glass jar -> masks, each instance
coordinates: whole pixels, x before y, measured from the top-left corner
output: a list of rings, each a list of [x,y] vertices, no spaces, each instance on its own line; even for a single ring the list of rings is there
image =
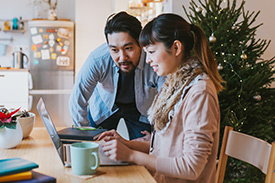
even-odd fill
[[[34,0],[33,3],[33,18],[36,19],[41,19],[42,17],[42,4],[41,0]]]

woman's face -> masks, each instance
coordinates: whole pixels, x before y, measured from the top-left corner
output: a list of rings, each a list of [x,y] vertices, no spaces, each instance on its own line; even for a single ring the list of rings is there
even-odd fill
[[[153,69],[155,73],[156,72],[158,76],[164,76],[173,73],[177,71],[180,64],[181,64],[181,60],[176,52],[174,48],[175,45],[174,44],[168,53],[168,51],[165,47],[163,43],[159,42],[157,42],[155,43],[147,46],[143,49],[147,52],[147,56],[146,61]]]

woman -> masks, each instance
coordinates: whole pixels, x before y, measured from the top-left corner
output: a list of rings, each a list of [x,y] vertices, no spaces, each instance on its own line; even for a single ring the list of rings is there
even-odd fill
[[[148,23],[144,28],[140,35],[140,41],[142,45],[147,53],[147,61],[159,76],[167,76],[166,81],[161,91],[156,97],[148,112],[150,121],[155,130],[152,134],[151,142],[129,141],[122,138],[114,131],[109,131],[102,134],[98,140],[104,139],[103,152],[112,159],[132,162],[147,167],[153,174],[157,182],[194,182],[211,183],[215,182],[216,163],[216,159],[218,147],[220,115],[217,93],[223,89],[221,83],[223,81],[218,72],[217,68],[217,64],[208,45],[207,40],[203,32],[198,26],[187,23],[182,17],[174,14],[162,14]]]

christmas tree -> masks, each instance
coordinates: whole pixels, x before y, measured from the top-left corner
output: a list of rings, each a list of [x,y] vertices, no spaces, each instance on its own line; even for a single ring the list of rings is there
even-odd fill
[[[256,39],[256,30],[263,24],[252,26],[260,12],[253,12],[245,11],[245,1],[243,0],[237,7],[237,0],[196,0],[198,1],[191,0],[189,10],[184,7],[183,8],[190,22],[201,27],[209,39],[209,44],[218,63],[218,68],[221,75],[226,82],[224,85],[225,89],[219,95],[221,115],[221,124],[220,143],[222,142],[223,130],[226,125],[233,127],[235,131],[239,131],[262,139],[271,143],[275,138],[275,117],[274,113],[275,109],[275,89],[270,87],[274,79],[274,68],[275,56],[269,60],[262,59],[261,57],[271,42],[263,39]],[[253,183],[264,182],[264,174],[254,167],[229,157],[224,182]]]

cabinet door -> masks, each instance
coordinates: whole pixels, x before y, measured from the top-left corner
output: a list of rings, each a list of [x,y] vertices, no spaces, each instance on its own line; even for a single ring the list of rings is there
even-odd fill
[[[0,87],[1,85],[0,94],[0,107],[15,108],[21,107],[23,109],[28,109],[28,71],[0,71]]]

